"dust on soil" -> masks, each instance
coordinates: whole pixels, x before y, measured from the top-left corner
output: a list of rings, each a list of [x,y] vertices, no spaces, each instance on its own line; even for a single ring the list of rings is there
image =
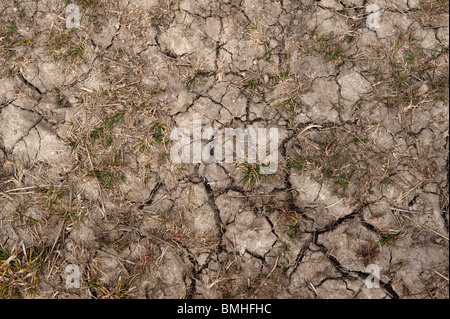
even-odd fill
[[[448,298],[449,255],[448,250],[449,209],[448,188],[448,57],[449,34],[448,1],[415,0],[375,1],[352,0],[292,1],[249,0],[195,1],[132,0],[0,1],[0,293],[0,297],[45,298]],[[170,133],[174,127],[185,127],[200,117],[205,128],[279,128],[279,160],[276,174],[262,176],[249,164],[224,163],[174,164],[170,159]],[[66,5],[75,4],[81,9],[80,29],[66,29]],[[67,266],[73,264],[80,268],[81,288],[67,288]],[[368,264],[379,266],[380,288],[367,288]],[[368,4],[377,4],[379,28],[369,22]]]

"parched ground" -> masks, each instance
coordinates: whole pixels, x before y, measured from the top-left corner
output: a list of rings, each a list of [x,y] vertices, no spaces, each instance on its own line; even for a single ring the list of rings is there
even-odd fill
[[[0,298],[449,298],[449,198],[448,194],[449,108],[449,17],[447,0],[300,0],[199,0],[58,0],[24,1],[0,0]],[[170,159],[172,128],[188,126],[200,117],[205,128],[279,128],[279,160],[276,174],[260,174],[261,163],[174,164]],[[80,29],[66,29],[66,5],[78,4],[81,14]],[[67,288],[67,265],[80,267],[81,288]],[[367,288],[368,264],[380,269],[380,288]],[[369,17],[368,6],[375,3],[381,9]],[[369,22],[379,16],[379,28]]]

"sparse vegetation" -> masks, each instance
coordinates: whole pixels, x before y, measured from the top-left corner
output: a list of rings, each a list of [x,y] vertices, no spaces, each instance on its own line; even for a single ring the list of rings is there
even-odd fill
[[[1,276],[0,285],[0,298],[3,299],[7,298],[18,299],[22,298],[23,295],[31,297],[35,295],[38,284],[40,280],[40,275],[42,264],[44,250],[36,247],[32,247],[14,252],[9,251],[7,247],[0,246],[0,272]]]
[[[373,170],[370,166],[369,162],[363,159],[368,154],[363,142],[368,142],[367,138],[357,137],[351,135],[338,133],[335,128],[331,127],[327,131],[319,133],[316,138],[308,138],[308,148],[303,152],[293,156],[289,165],[291,168],[302,171],[308,170],[312,171],[312,177],[318,181],[328,181],[332,184],[334,196],[348,198],[353,204],[358,204],[362,203],[371,185],[370,180],[374,177],[370,174]]]
[[[309,32],[310,39],[302,42],[302,43],[299,47],[299,58],[306,56],[314,55],[323,57],[326,62],[337,64],[343,63],[351,59],[347,52],[346,44],[348,37],[344,37],[321,35],[317,34],[317,26],[313,30]]]
[[[0,298],[81,298],[108,299],[145,298],[261,298],[396,297],[448,298],[448,177],[448,49],[444,19],[448,12],[448,0],[422,0],[402,7],[383,1],[383,28],[374,31],[365,24],[368,14],[363,6],[339,3],[269,1],[265,7],[244,3],[133,1],[129,3],[101,0],[69,0],[24,6],[15,0],[8,6],[0,0],[0,227]],[[201,118],[205,128],[279,128],[277,173],[263,175],[263,163],[176,163],[171,159],[172,129]],[[378,290],[364,289],[361,269],[376,262],[388,278]],[[66,29],[65,9],[70,3],[80,6],[81,28]],[[80,265],[81,288],[65,287],[67,264]],[[414,257],[407,253],[413,242]]]
[[[53,29],[50,30],[46,44],[47,53],[56,61],[67,62],[79,62],[83,59],[84,49],[83,41],[76,36],[74,29],[61,31]]]
[[[245,92],[246,91],[253,93],[257,93],[258,92],[258,88],[262,85],[262,82],[258,80],[253,79],[249,79],[243,83],[243,89],[241,89]]]
[[[186,80],[186,85],[188,89],[188,91],[192,91],[195,87],[196,83],[199,78],[205,74],[205,72],[201,69],[199,69],[195,71],[193,75],[189,76]]]
[[[363,245],[358,249],[357,249],[356,253],[362,260],[365,266],[371,264],[379,253],[379,248],[377,243],[370,242]]]
[[[246,188],[249,189],[253,189],[259,186],[262,181],[266,178],[267,178],[267,175],[262,173],[261,170],[261,166],[264,164],[252,164],[245,162],[241,164],[242,166],[244,176],[241,181]]]

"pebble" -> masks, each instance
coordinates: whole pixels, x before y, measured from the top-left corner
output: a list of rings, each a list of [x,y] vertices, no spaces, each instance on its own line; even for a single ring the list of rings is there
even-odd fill
[[[274,39],[271,39],[269,43],[270,47],[272,48],[276,48],[278,46],[278,42]]]

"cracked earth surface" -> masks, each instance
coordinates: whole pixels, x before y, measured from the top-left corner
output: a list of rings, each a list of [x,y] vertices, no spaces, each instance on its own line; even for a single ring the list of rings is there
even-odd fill
[[[0,0],[0,59],[2,63],[0,82],[0,289],[1,297],[80,298],[448,298],[449,255],[448,250],[449,211],[448,206],[448,1],[282,0],[234,0],[208,1],[176,0],[12,1]],[[277,173],[260,177],[254,185],[245,182],[245,166],[234,163],[173,164],[170,159],[170,131],[175,127],[188,127],[199,117],[206,128],[279,128],[279,156]],[[80,29],[66,29],[66,4],[78,4],[81,14]],[[78,265],[81,276],[81,288],[66,287],[66,265]],[[380,288],[367,288],[367,264],[380,267]],[[379,29],[366,24],[368,4],[379,5]]]

